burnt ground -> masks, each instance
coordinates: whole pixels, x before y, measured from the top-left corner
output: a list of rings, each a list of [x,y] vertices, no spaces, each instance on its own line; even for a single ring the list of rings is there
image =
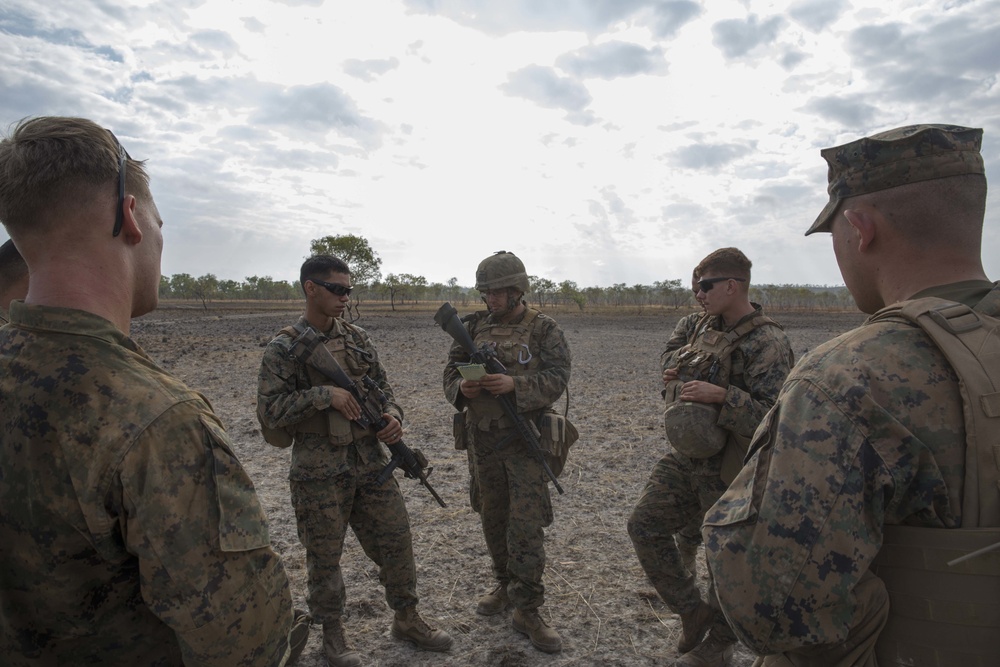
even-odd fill
[[[418,312],[366,313],[358,323],[372,334],[406,417],[406,443],[423,451],[434,467],[430,481],[449,506],[441,509],[419,484],[396,473],[410,513],[422,614],[456,639],[450,653],[421,653],[389,637],[390,614],[374,566],[349,532],[343,564],[348,596],[347,630],[365,665],[532,667],[538,665],[670,665],[674,657],[680,622],[655,595],[635,558],[625,524],[652,467],[664,451],[658,358],[682,311],[605,314],[550,312],[563,327],[573,352],[570,417],[582,433],[560,478],[565,495],[552,494],[556,522],[546,531],[546,603],[541,612],[562,635],[564,650],[555,656],[541,653],[510,627],[509,613],[485,619],[473,613],[477,597],[492,588],[491,567],[476,514],[469,509],[466,454],[455,450],[451,430],[452,407],[443,399],[442,375],[450,339],[432,320],[433,308]],[[305,608],[306,584],[305,553],[297,538],[287,479],[290,451],[269,447],[260,435],[255,416],[257,373],[263,346],[277,331],[297,318],[298,306],[249,310],[188,308],[166,305],[133,323],[132,335],[161,365],[207,396],[222,419],[269,515],[272,544],[285,561],[296,606]],[[807,350],[863,321],[860,313],[768,313],[784,325],[798,359]],[[319,627],[315,626],[299,665],[314,667],[326,666]],[[731,664],[738,667],[752,664],[753,657],[741,646]],[[700,581],[705,584],[704,560],[699,556]]]

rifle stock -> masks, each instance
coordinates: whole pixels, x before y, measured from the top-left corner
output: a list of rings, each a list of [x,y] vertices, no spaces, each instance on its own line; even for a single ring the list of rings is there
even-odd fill
[[[477,347],[469,332],[461,321],[456,310],[449,302],[445,302],[435,314],[434,321],[457,342],[458,342],[469,356],[471,362],[483,364],[489,373],[508,373],[493,351],[485,347]],[[497,397],[508,417],[512,420],[519,435],[528,444],[530,448],[559,494],[565,493],[546,459],[534,427],[524,416],[517,412],[516,407],[505,393]]]
[[[319,337],[311,327],[305,327],[293,341],[291,348],[292,354],[318,371],[340,387],[350,392],[361,408],[361,417],[353,421],[365,428],[380,431],[389,424],[382,412],[388,399],[376,382],[366,375],[357,383],[352,381],[337,361],[320,341]],[[443,500],[429,483],[427,477],[433,469],[428,467],[426,458],[418,451],[411,450],[401,439],[398,443],[386,444],[392,454],[390,461],[380,472],[376,479],[380,485],[386,482],[397,467],[403,470],[405,476],[416,479],[426,488],[441,507],[447,507]]]

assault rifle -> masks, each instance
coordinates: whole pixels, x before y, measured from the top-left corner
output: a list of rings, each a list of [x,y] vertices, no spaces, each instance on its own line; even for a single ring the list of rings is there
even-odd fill
[[[361,417],[353,421],[366,429],[381,430],[390,424],[383,414],[388,398],[375,381],[366,375],[356,382],[352,381],[322,342],[318,334],[310,327],[297,324],[294,329],[299,332],[291,346],[292,355],[330,379],[338,386],[350,392],[361,408]],[[377,476],[377,482],[384,485],[397,467],[403,470],[405,477],[416,479],[428,490],[441,507],[446,507],[445,503],[429,483],[427,478],[432,471],[425,456],[418,450],[412,450],[401,440],[393,444],[386,444],[392,455],[390,461]]]
[[[489,374],[506,374],[507,370],[496,356],[495,350],[485,344],[477,348],[470,334],[461,321],[456,310],[449,302],[445,302],[435,314],[434,321],[458,343],[459,343],[469,356],[471,362],[484,365]],[[539,440],[535,425],[518,412],[507,393],[496,396],[508,417],[512,420],[519,435],[529,446],[560,495],[564,492],[546,459]]]

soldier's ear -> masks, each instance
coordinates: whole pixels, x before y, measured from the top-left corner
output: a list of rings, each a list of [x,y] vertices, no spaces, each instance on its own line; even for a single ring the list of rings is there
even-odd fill
[[[881,214],[875,209],[865,206],[853,208],[848,208],[844,210],[843,214],[851,228],[854,244],[859,252],[868,252],[876,239],[879,222],[882,218]]]

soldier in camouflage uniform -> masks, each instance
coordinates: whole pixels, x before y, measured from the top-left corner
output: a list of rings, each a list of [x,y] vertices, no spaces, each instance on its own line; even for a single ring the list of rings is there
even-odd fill
[[[995,664],[1000,651],[1000,622],[996,612],[1000,556],[984,555],[948,569],[986,593],[991,611],[985,614],[968,590],[940,607],[934,599],[954,586],[923,587],[924,568],[934,564],[923,554],[966,533],[1000,537],[1000,513],[989,520],[968,508],[962,495],[968,491],[965,426],[959,380],[946,358],[920,327],[900,318],[872,320],[816,348],[797,365],[752,443],[746,467],[706,517],[703,529],[708,563],[717,579],[719,602],[740,638],[762,658],[758,665],[867,665],[972,665]],[[982,130],[951,126],[925,125],[900,128],[821,151],[829,166],[829,203],[806,234],[829,231],[844,280],[861,311],[868,313],[911,299],[936,295],[994,317],[1000,314],[1000,288],[987,279],[980,260],[987,183],[980,148]],[[916,558],[909,581],[897,599],[875,573],[890,535],[904,531],[915,537],[907,546],[892,545],[894,566]],[[930,616],[896,648],[881,642],[897,613]],[[967,625],[957,641],[941,639],[945,618],[957,611]],[[997,483],[980,485],[979,507],[1000,507]],[[978,643],[970,640],[976,630],[990,635]],[[987,473],[997,461],[981,460]]]
[[[488,308],[467,318],[465,324],[476,345],[492,344],[508,374],[488,374],[479,380],[464,380],[456,366],[470,361],[467,353],[458,342],[451,347],[443,383],[447,399],[463,414],[465,442],[470,456],[474,508],[480,515],[486,544],[492,559],[497,587],[478,601],[477,614],[497,615],[513,604],[512,628],[525,635],[541,651],[552,653],[561,651],[562,640],[537,611],[544,601],[544,528],[553,521],[548,479],[538,459],[520,437],[496,397],[509,394],[519,414],[534,421],[565,392],[570,377],[571,355],[563,332],[553,319],[528,307],[523,298],[529,284],[523,263],[512,254],[502,251],[482,260],[476,272],[476,286]]]
[[[284,332],[271,341],[264,352],[259,375],[258,414],[266,427],[287,429],[294,437],[290,474],[291,495],[296,514],[299,538],[306,550],[310,608],[314,619],[323,624],[325,653],[332,667],[361,665],[360,656],[349,645],[341,620],[345,610],[345,589],[340,563],[347,530],[350,525],[366,553],[379,568],[379,581],[384,585],[387,603],[396,612],[390,629],[393,636],[430,651],[448,651],[453,641],[446,632],[430,627],[417,612],[416,575],[409,522],[404,500],[394,476],[381,485],[376,478],[389,461],[382,443],[397,443],[402,437],[402,410],[394,403],[393,391],[369,334],[342,318],[351,294],[350,269],[341,259],[321,254],[306,260],[300,270],[300,282],[306,298],[306,310],[302,320],[324,337],[324,344],[353,381],[366,375],[375,381],[389,399],[386,427],[376,433],[351,421],[361,416],[361,408],[351,394],[291,355],[292,337]]]
[[[663,373],[676,366],[676,352],[695,339],[701,322],[708,322],[702,302],[698,300],[700,289],[698,282],[698,268],[692,273],[692,292],[697,303],[701,306],[701,310],[684,316],[677,323],[660,356],[661,365]],[[675,535],[675,539],[680,557],[687,571],[693,575],[697,575],[697,554],[699,546],[702,542],[700,517],[696,517]],[[665,386],[671,381],[665,376],[664,381]]]
[[[23,299],[27,293],[28,287],[28,268],[12,240],[9,239],[0,246],[0,326],[10,321],[7,313],[11,301],[17,299]]]
[[[682,628],[677,665],[723,665],[732,654],[735,638],[710,593],[707,602],[700,597],[693,574],[686,570],[675,543],[675,535],[703,517],[705,512],[722,494],[741,463],[745,447],[761,419],[777,398],[778,392],[794,361],[791,347],[783,331],[748,300],[751,262],[736,248],[723,248],[707,256],[699,265],[699,298],[709,319],[698,328],[694,341],[683,350],[695,359],[713,359],[698,350],[727,336],[733,338],[731,353],[711,367],[730,370],[696,376],[679,375],[679,367],[665,368],[663,377],[675,405],[693,416],[678,429],[665,414],[670,449],[655,467],[627,525],[638,558],[651,583],[671,610],[681,616]]]
[[[288,658],[293,612],[286,573],[270,545],[266,516],[220,422],[205,398],[160,368],[128,336],[131,318],[156,308],[162,241],[160,220],[142,163],[131,160],[111,133],[89,121],[72,118],[37,118],[21,122],[0,146],[0,217],[31,269],[30,295],[11,304],[11,322],[0,330],[0,651],[4,665],[156,665],[279,666]]]

